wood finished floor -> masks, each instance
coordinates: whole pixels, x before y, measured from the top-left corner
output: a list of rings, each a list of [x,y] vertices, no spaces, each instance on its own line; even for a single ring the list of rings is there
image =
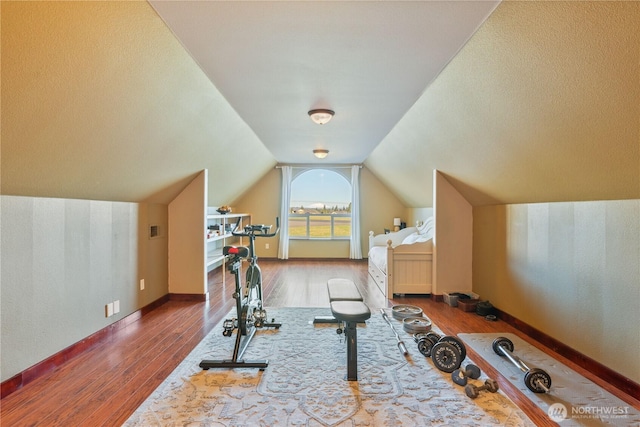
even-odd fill
[[[120,426],[147,397],[206,335],[235,306],[232,298],[233,276],[228,273],[224,284],[221,271],[211,273],[209,282],[210,302],[170,301],[121,329],[109,341],[100,344],[1,400],[0,426]],[[367,275],[367,262],[335,261],[261,260],[264,280],[264,302],[266,307],[320,307],[329,305],[325,282],[332,277],[350,278],[358,285],[366,302],[372,309],[401,304],[419,305],[428,317],[446,334],[485,332],[508,332],[516,334],[608,390],[639,410],[640,402],[609,386],[598,378],[529,338],[503,321],[489,322],[478,316],[424,297],[405,297],[386,300]],[[496,379],[506,394],[539,426],[556,425],[521,392],[514,387],[469,348],[468,354],[488,376]]]

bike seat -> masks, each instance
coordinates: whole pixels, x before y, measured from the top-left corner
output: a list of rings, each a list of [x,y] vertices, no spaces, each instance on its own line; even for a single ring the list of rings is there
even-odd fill
[[[246,258],[248,257],[250,252],[248,247],[240,246],[224,246],[223,249],[223,255],[226,256],[230,255],[235,256],[242,258]]]

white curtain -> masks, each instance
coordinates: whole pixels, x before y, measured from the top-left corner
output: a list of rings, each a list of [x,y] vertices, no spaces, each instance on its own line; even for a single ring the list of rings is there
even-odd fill
[[[288,259],[289,253],[289,234],[288,225],[291,193],[292,171],[292,166],[281,166],[282,174],[282,183],[281,204],[280,225],[281,223],[278,256],[279,259]]]
[[[350,259],[362,259],[360,224],[360,209],[359,205],[360,193],[359,185],[360,165],[353,165],[351,168],[351,185],[352,189],[351,200],[351,216],[352,220],[350,242]]]

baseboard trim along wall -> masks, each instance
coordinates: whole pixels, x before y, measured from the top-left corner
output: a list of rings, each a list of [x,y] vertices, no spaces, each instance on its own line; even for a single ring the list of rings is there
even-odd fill
[[[7,396],[33,381],[76,357],[93,348],[97,345],[110,339],[113,333],[129,325],[168,301],[170,295],[166,295],[121,319],[100,330],[78,342],[56,353],[44,360],[17,374],[11,378],[1,383],[0,388],[0,399]]]
[[[168,294],[169,300],[174,301],[197,302],[205,302],[209,300],[209,294],[208,292],[204,294],[190,294],[172,293]]]

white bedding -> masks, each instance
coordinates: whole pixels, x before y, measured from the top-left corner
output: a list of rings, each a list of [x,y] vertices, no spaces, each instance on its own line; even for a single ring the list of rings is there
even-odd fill
[[[429,218],[413,232],[405,237],[400,244],[407,245],[416,243],[425,242],[433,238],[433,219]],[[370,261],[376,266],[386,275],[387,269],[387,245],[383,246],[371,246],[368,256]],[[391,246],[395,247],[398,245],[393,245]]]
[[[387,246],[375,246],[370,249],[368,256],[370,261],[376,266],[385,274],[387,269]]]

